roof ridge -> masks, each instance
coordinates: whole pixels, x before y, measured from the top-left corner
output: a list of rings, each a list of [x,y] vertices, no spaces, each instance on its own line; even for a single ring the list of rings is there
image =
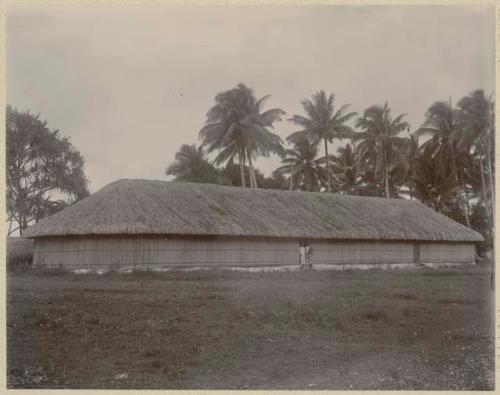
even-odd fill
[[[245,187],[230,185],[211,183],[202,183],[183,181],[173,181],[157,179],[139,179],[121,178],[106,185],[94,193],[96,193],[109,186],[127,182],[127,183],[136,182],[156,183],[166,185],[187,185],[199,188],[220,188],[229,189],[243,193],[258,192],[270,193],[301,194],[312,195],[331,196],[344,198],[365,199],[378,199],[384,201],[391,199],[391,201],[421,203],[416,200],[412,200],[403,198],[389,198],[381,196],[371,196],[337,193],[338,192],[316,191],[290,190],[286,189],[256,188]]]

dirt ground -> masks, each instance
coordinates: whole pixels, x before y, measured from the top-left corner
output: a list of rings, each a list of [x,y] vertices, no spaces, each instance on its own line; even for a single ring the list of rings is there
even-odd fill
[[[494,386],[494,292],[490,286],[489,269],[482,267],[461,269],[434,269],[342,272],[310,271],[287,273],[197,272],[112,274],[108,275],[46,274],[12,274],[8,276],[7,303],[7,361],[8,388],[292,389],[412,389],[431,390],[454,389],[491,390]]]

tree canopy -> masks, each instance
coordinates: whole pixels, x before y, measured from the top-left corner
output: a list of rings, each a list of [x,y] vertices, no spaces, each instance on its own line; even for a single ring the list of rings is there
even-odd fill
[[[210,152],[216,150],[220,152],[215,159],[215,164],[232,163],[237,160],[240,166],[241,184],[245,188],[245,181],[244,166],[247,160],[249,164],[250,187],[258,187],[252,160],[260,156],[268,157],[271,153],[283,154],[282,138],[270,131],[276,121],[280,121],[285,112],[281,109],[275,108],[262,112],[264,102],[268,99],[269,95],[257,99],[251,89],[242,83],[236,87],[218,94],[215,98],[215,105],[208,111],[206,123],[199,133],[203,146]]]
[[[214,165],[210,163],[206,157],[202,147],[196,147],[196,145],[191,145],[183,144],[175,156],[175,160],[166,170],[166,174],[175,176],[176,181],[180,181],[204,183],[222,183],[222,173]]]
[[[61,135],[58,130],[51,130],[47,127],[47,123],[28,111],[19,111],[7,105],[6,114],[6,154],[7,176],[7,211],[9,224],[9,234],[18,231],[22,233],[31,222],[36,222],[45,217],[88,195],[88,182],[84,172],[84,160],[82,156],[71,143],[69,139]]]
[[[302,129],[291,134],[288,138],[288,142],[295,143],[306,137],[314,146],[324,141],[326,172],[326,183],[327,191],[330,192],[331,188],[331,173],[329,167],[328,143],[331,143],[335,139],[343,139],[352,137],[354,130],[346,124],[349,120],[355,116],[356,112],[346,112],[350,105],[344,105],[336,110],[334,106],[335,98],[333,93],[327,97],[325,91],[321,90],[313,95],[311,100],[307,99],[301,102],[303,109],[307,116],[295,115],[289,120]]]
[[[402,164],[403,149],[406,144],[406,139],[399,134],[409,128],[409,124],[403,120],[405,114],[401,114],[393,118],[391,114],[391,110],[387,102],[382,106],[372,106],[365,110],[364,114],[356,122],[356,127],[362,129],[353,136],[353,141],[358,142],[359,140],[358,149],[361,160],[365,160],[365,165],[372,167],[375,177],[380,177],[383,182],[385,194],[387,198],[391,197],[391,190],[394,190],[394,183],[391,182],[391,173],[396,172],[398,167]]]

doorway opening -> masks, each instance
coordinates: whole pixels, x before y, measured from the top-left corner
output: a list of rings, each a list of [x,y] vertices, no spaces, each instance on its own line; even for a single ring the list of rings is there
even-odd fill
[[[308,267],[312,266],[312,248],[309,243],[310,242],[301,242],[299,245],[299,262],[301,267]]]

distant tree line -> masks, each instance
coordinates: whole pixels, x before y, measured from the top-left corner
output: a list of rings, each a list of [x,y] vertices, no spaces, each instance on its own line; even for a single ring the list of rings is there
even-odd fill
[[[336,105],[334,95],[319,91],[310,98],[302,101],[303,114],[295,114],[288,121],[297,128],[286,139],[286,143],[272,131],[274,123],[281,121],[285,113],[281,108],[263,109],[267,96],[257,99],[252,90],[243,83],[234,88],[215,95],[215,105],[208,111],[206,123],[199,132],[200,145],[182,145],[173,162],[166,170],[166,174],[174,176],[176,181],[184,181],[221,184],[254,188],[270,188],[309,191],[318,191],[358,195],[415,199],[483,234],[487,240],[485,248],[491,248],[494,206],[494,101],[481,90],[476,90],[453,104],[451,100],[434,102],[427,110],[424,123],[412,133],[403,113],[394,116],[388,103],[371,106],[360,114],[349,110],[349,105]],[[258,157],[269,157],[272,153],[281,156],[282,164],[268,178],[253,165]],[[329,153],[329,144],[336,140],[346,142],[334,153]],[[216,153],[214,160],[209,160],[207,154]]]

